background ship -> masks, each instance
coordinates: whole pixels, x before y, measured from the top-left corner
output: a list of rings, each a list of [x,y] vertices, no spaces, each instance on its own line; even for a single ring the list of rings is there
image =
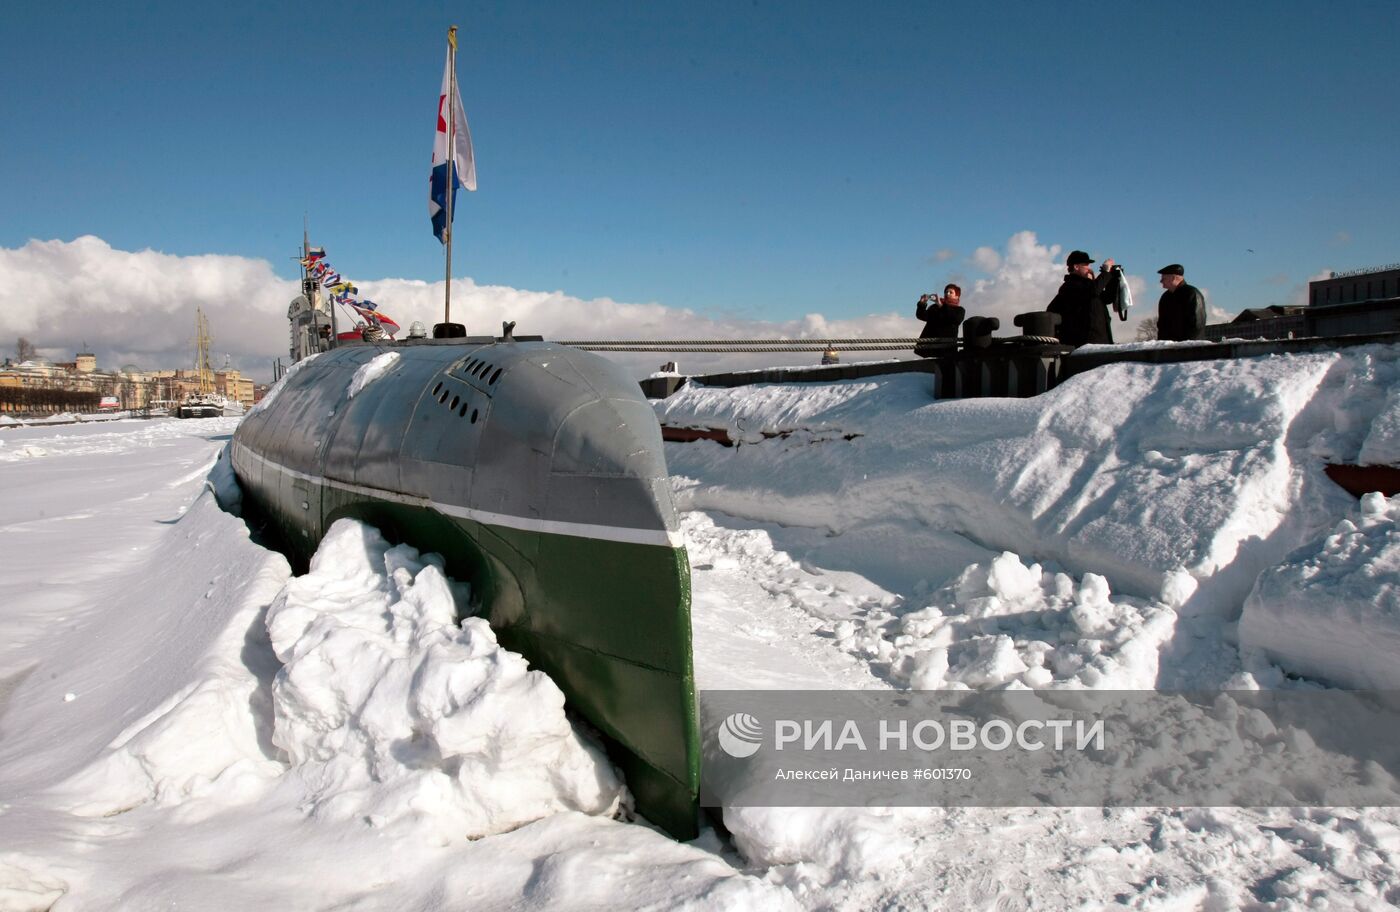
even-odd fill
[[[225,414],[228,404],[224,397],[215,392],[213,372],[210,361],[210,341],[207,319],[202,312],[202,308],[197,308],[196,335],[196,368],[199,390],[190,394],[176,406],[176,415],[180,418],[201,418],[220,417]]]

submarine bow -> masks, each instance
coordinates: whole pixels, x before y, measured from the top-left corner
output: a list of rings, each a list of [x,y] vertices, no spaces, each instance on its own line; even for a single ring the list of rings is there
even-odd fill
[[[307,560],[331,523],[347,516],[375,525],[388,537],[443,556],[451,576],[472,582],[472,611],[489,619],[503,645],[521,653],[561,687],[571,707],[599,730],[645,816],[682,840],[695,836],[699,775],[699,742],[691,651],[689,564],[672,506],[658,422],[638,387],[618,366],[594,354],[543,342],[436,340],[393,345],[341,347],[301,363],[269,401],[246,416],[234,437],[231,462],[248,501],[297,560]],[[390,351],[399,355],[382,375],[350,395],[355,374],[377,356]]]

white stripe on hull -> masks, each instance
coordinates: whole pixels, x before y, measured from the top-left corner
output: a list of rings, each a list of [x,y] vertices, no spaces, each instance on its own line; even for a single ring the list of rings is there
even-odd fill
[[[314,484],[408,505],[431,508],[445,515],[466,519],[483,524],[525,531],[569,536],[628,544],[651,545],[675,548],[684,544],[681,534],[675,531],[641,529],[530,518],[479,510],[463,506],[437,502],[430,499],[308,474],[294,470],[254,453],[245,445],[234,442],[241,457],[255,461],[282,474]]]

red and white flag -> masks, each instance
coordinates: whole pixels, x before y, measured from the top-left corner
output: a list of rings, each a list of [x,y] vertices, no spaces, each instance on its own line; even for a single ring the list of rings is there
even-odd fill
[[[453,56],[450,49],[444,71],[438,106],[437,124],[432,156],[429,211],[435,235],[443,242],[448,218],[445,209],[449,154],[449,111],[451,111],[453,203],[454,215],[458,189],[473,191],[477,188],[475,165],[470,133],[453,71]]]

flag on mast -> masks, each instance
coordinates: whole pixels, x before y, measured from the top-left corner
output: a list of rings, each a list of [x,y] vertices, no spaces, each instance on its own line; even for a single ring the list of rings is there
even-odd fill
[[[476,173],[470,133],[453,71],[453,56],[450,48],[444,72],[438,107],[437,125],[432,157],[429,210],[435,236],[445,244],[444,233],[450,216],[446,211],[446,202],[449,161],[449,118],[451,122],[451,158],[453,186],[452,207],[454,216],[459,189],[476,190]]]

